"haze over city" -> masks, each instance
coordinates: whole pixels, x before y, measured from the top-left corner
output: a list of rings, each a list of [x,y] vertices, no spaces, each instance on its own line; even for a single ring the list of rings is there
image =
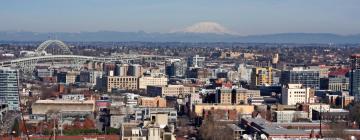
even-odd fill
[[[0,140],[196,140],[360,140],[360,0],[181,0],[177,1],[165,0],[25,0],[0,1]]]

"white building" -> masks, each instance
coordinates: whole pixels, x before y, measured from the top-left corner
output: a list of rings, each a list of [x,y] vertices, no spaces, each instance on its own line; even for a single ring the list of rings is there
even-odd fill
[[[304,111],[299,111],[288,110],[284,111],[276,111],[275,114],[276,122],[291,122],[295,121],[299,119],[307,119],[308,117],[308,113]]]
[[[312,96],[311,89],[309,88],[304,88],[303,89],[302,84],[288,84],[287,86],[282,88],[282,104],[287,105],[295,105],[298,103],[313,103],[314,101],[313,94]]]
[[[129,106],[133,106],[137,105],[137,101],[140,96],[140,95],[132,93],[126,93],[124,94],[125,98],[125,104]]]
[[[240,80],[245,81],[247,81],[249,84],[251,80],[252,67],[245,64],[240,64],[238,67],[238,71],[240,75],[239,74]]]
[[[312,119],[312,114],[313,110],[320,110],[321,107],[321,110],[330,110],[330,105],[328,104],[323,104],[317,103],[315,104],[309,104],[308,107],[309,107],[308,110],[309,110],[308,114],[308,118]]]

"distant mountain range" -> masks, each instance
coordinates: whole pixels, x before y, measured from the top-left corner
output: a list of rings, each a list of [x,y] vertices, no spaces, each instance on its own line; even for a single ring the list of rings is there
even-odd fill
[[[230,34],[206,33],[184,32],[162,33],[131,32],[122,32],[108,31],[90,32],[68,33],[63,32],[49,33],[25,32],[7,32],[3,31],[5,32],[0,32],[0,41],[42,41],[46,40],[50,38],[56,38],[60,40],[67,41],[88,41],[119,42],[139,41],[142,42],[230,42],[253,43],[360,43],[360,34],[354,35],[346,35],[348,36],[326,33],[282,33],[278,34],[258,35],[242,36],[234,34]]]

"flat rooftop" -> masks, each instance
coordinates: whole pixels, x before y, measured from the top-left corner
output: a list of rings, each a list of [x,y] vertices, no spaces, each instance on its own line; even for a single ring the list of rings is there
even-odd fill
[[[343,109],[339,109],[335,108],[337,109],[333,108],[329,108],[331,109],[322,109],[321,112],[335,112],[333,113],[338,112],[344,112],[345,113],[350,111]],[[320,109],[312,109],[317,111],[320,112]]]
[[[38,100],[34,103],[37,104],[94,104],[95,102],[95,100],[86,100],[82,101],[78,100]]]
[[[292,129],[288,129],[281,126],[277,123],[273,123],[261,118],[246,118],[245,120],[250,123],[253,123],[257,125],[259,127],[256,127],[265,133],[266,133],[270,135],[308,135],[309,133],[303,130]]]

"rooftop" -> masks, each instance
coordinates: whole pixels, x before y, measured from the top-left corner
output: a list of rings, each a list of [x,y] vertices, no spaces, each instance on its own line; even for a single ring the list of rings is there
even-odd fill
[[[226,125],[234,131],[246,131],[240,128],[240,127],[235,124],[228,124]]]
[[[343,109],[339,109],[335,108],[337,109],[333,108],[331,108],[327,110],[322,109],[321,112],[350,112],[347,110]],[[313,109],[319,112],[321,110],[317,109]]]
[[[34,103],[37,104],[94,104],[95,102],[95,100],[83,100],[85,101],[77,100],[38,100]]]
[[[277,123],[273,123],[261,118],[246,118],[245,120],[250,123],[254,123],[256,127],[265,133],[271,135],[305,135],[309,134],[309,133],[303,130],[291,129],[284,128],[278,124]]]

